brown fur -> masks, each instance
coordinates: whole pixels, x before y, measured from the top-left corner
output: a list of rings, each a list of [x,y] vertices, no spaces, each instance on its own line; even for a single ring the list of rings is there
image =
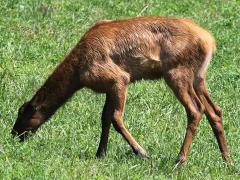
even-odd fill
[[[122,117],[126,98],[127,87],[131,82],[141,79],[159,79],[163,77],[176,96],[186,109],[188,120],[185,138],[179,155],[178,162],[180,163],[184,162],[203,113],[206,114],[218,141],[219,146],[225,160],[230,160],[223,129],[221,111],[218,106],[214,104],[207,91],[205,80],[205,76],[207,68],[211,55],[215,48],[215,43],[214,39],[210,33],[187,19],[183,19],[151,16],[152,17],[141,17],[124,20],[109,21],[107,20],[97,22],[82,38],[78,43],[49,77],[45,83],[37,92],[33,98],[22,107],[20,109],[18,118],[12,132],[21,135],[24,131],[35,130],[43,123],[75,92],[81,88],[87,87],[97,92],[106,93],[106,100],[102,115],[102,130],[101,139],[97,153],[97,156],[102,156],[106,153],[109,130],[111,123],[117,131],[123,136],[133,149],[135,153],[141,156],[147,155],[144,150],[136,141],[124,125]]]

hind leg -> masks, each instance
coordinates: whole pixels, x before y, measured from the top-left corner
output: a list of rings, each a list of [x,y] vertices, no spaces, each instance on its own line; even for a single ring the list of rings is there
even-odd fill
[[[222,114],[220,108],[214,103],[209,94],[207,90],[206,85],[204,78],[200,78],[200,77],[195,81],[194,86],[196,91],[202,103],[204,104],[205,108],[205,113],[209,122],[211,126],[218,143],[220,150],[222,154],[223,159],[227,161],[231,161],[231,160],[227,146],[227,143],[225,138],[223,125],[222,120]]]
[[[182,104],[185,108],[187,115],[187,119],[188,119],[185,137],[177,160],[177,164],[181,164],[182,163],[186,160],[189,149],[194,137],[196,133],[197,128],[201,119],[204,109],[203,105],[202,104],[196,94],[193,87],[193,73],[188,69],[183,67],[181,68],[171,70],[165,75],[165,79],[170,88],[172,89],[178,99]]]

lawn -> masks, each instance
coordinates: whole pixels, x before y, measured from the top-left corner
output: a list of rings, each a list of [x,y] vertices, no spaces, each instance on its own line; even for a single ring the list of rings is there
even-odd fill
[[[122,0],[99,1],[95,0],[82,1],[72,0],[1,0],[0,11],[0,147],[0,179],[145,179],[164,179],[168,178],[179,179],[239,179],[240,173],[240,45],[240,0],[193,1],[187,0],[178,1],[170,0],[163,1],[151,0],[136,0],[132,1]],[[86,88],[78,92],[62,107],[56,113],[49,122],[42,126],[36,134],[23,143],[19,142],[11,136],[10,132],[16,118],[18,109],[23,102],[29,100],[57,65],[78,41],[84,33],[96,21],[100,19],[116,19],[142,15],[160,15],[165,16],[188,17],[213,33],[217,42],[217,51],[212,59],[207,78],[209,90],[214,100],[223,109],[223,118],[227,141],[234,164],[230,166],[223,162],[215,138],[205,117],[202,120],[196,137],[191,148],[187,164],[178,170],[172,171],[176,158],[183,140],[187,121],[184,109],[167,86],[164,81],[140,81],[133,84],[129,87],[125,114],[124,116],[126,125],[138,141],[146,150],[151,157],[148,159],[141,159],[134,155],[130,148],[120,135],[111,128],[107,157],[100,159],[94,158],[100,138],[100,117],[105,98],[104,94],[96,94]]]

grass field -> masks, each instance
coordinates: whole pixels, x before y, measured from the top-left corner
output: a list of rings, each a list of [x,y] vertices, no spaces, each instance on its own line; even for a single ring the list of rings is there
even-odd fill
[[[236,0],[195,1],[185,0],[179,1],[169,0],[160,2],[156,0],[136,0],[132,1],[122,0],[101,1],[93,0],[84,1],[70,0],[9,0],[5,1],[1,0],[0,5],[0,179],[144,179],[163,179],[167,178],[180,179],[239,179],[240,173],[240,48],[240,1]],[[133,84],[129,87],[127,104],[124,117],[126,125],[135,137],[150,155],[150,159],[140,159],[133,154],[130,148],[120,135],[111,129],[107,156],[103,159],[96,159],[95,155],[100,137],[100,116],[105,96],[96,94],[89,90],[85,89],[78,92],[34,135],[22,144],[11,138],[10,132],[17,115],[17,110],[24,101],[29,100],[64,56],[79,40],[83,34],[96,20],[124,18],[138,15],[164,15],[190,18],[213,33],[217,42],[217,51],[212,60],[209,68],[207,81],[212,96],[222,109],[224,125],[229,148],[234,162],[234,166],[229,166],[223,162],[215,139],[206,118],[204,117],[192,146],[186,166],[173,172],[172,170],[184,136],[186,124],[186,116],[183,108],[163,81],[141,81]]]

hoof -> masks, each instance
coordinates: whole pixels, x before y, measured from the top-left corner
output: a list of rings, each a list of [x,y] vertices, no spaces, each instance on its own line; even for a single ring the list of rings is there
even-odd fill
[[[175,162],[175,164],[172,171],[173,171],[181,167],[186,164],[186,158],[184,156],[180,156]]]
[[[233,161],[228,153],[223,154],[225,153],[223,153],[222,156],[225,162],[229,164],[229,165],[233,165],[234,164]]]
[[[142,158],[149,158],[149,157],[146,152],[143,148],[138,148],[136,151],[135,149],[133,150],[136,155]]]
[[[106,152],[104,151],[97,151],[96,156],[98,158],[102,158],[106,156]]]

